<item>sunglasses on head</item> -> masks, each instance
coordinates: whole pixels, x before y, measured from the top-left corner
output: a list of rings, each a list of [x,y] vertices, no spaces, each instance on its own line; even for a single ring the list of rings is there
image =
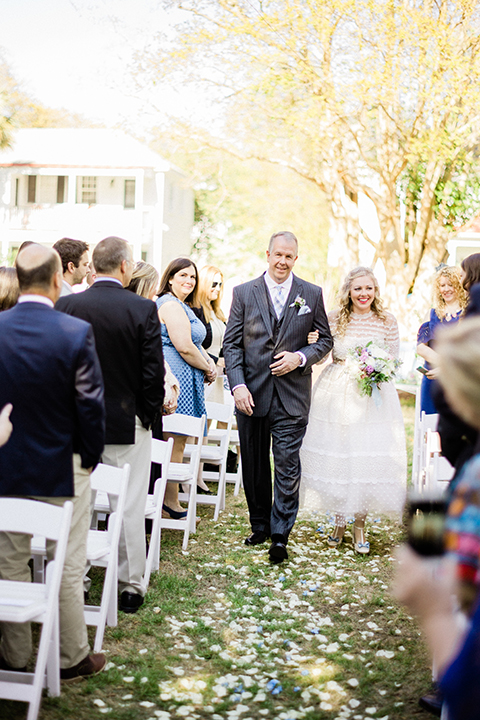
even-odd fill
[[[218,282],[214,281],[213,283],[212,281],[212,289],[214,289],[218,286],[220,289],[222,286],[222,282]]]

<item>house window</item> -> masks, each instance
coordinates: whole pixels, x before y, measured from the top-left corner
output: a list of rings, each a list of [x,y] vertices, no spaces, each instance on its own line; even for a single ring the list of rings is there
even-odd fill
[[[37,176],[35,175],[29,175],[28,178],[28,203],[35,203],[36,199],[36,186]]]
[[[57,176],[49,175],[42,175],[38,177],[36,185],[36,202],[40,204],[53,205],[56,203],[57,195]]]
[[[56,198],[57,204],[59,204],[64,203],[65,199],[65,189],[66,181],[65,183],[66,177],[64,176],[58,176],[57,181],[57,200]]]
[[[84,176],[81,180],[81,202],[87,204],[96,204],[96,177],[88,176]]]
[[[125,179],[124,198],[124,209],[135,209],[135,179]]]
[[[14,203],[15,207],[18,207],[19,205],[19,178],[15,178],[15,190]]]

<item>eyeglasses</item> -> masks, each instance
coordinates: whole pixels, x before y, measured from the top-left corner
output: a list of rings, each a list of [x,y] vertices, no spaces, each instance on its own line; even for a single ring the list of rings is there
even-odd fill
[[[221,288],[223,283],[222,282],[218,282],[214,281],[213,283],[212,281],[212,289],[214,289],[218,286],[220,288]]]

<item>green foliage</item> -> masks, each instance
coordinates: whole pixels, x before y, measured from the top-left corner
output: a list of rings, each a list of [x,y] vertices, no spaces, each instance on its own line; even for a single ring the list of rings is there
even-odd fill
[[[144,78],[146,83],[168,77],[193,88],[203,87],[215,108],[215,120],[209,128],[210,145],[226,148],[239,157],[283,165],[322,190],[328,201],[336,240],[345,242],[345,266],[358,262],[359,234],[374,247],[375,260],[383,261],[389,281],[388,291],[400,310],[422,272],[427,274],[443,256],[448,236],[457,223],[463,223],[478,207],[478,160],[475,150],[480,141],[480,6],[468,0],[405,3],[364,0],[183,0],[172,5],[183,12],[176,31],[150,37],[148,47],[140,58],[136,79]],[[380,231],[379,240],[373,227],[359,218],[358,197],[363,194],[373,203]]]

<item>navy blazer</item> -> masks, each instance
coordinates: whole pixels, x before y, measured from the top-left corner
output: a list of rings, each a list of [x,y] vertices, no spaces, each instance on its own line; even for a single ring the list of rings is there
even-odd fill
[[[135,416],[139,417],[145,428],[151,427],[162,409],[164,398],[164,366],[160,324],[155,303],[123,288],[119,283],[113,280],[101,280],[84,292],[61,297],[56,305],[56,309],[89,322],[92,326],[105,385],[106,425],[106,444],[133,444],[135,440]]]
[[[80,452],[83,467],[91,467],[97,464],[103,451],[105,430],[105,413],[103,397],[103,383],[92,330],[87,323],[58,313],[43,303],[26,302],[0,314],[0,407],[12,402],[13,407],[11,418],[13,429],[10,439],[0,450],[0,495],[39,496],[74,496],[72,458],[73,452]]]
[[[265,279],[263,275],[256,279],[234,288],[232,305],[223,342],[224,355],[227,374],[231,389],[240,384],[245,384],[251,393],[255,404],[253,415],[259,417],[266,416],[270,407],[274,388],[276,388],[283,405],[291,416],[308,416],[311,398],[311,366],[320,360],[331,350],[333,343],[324,307],[321,288],[294,276],[290,292],[279,321],[276,327]],[[283,351],[295,352],[300,350],[306,357],[306,365],[282,376],[273,376],[269,367],[274,361],[274,356]],[[300,308],[294,304],[297,297],[303,298],[310,311],[300,314]],[[308,345],[307,336],[311,330],[319,330],[319,337],[316,343]]]

